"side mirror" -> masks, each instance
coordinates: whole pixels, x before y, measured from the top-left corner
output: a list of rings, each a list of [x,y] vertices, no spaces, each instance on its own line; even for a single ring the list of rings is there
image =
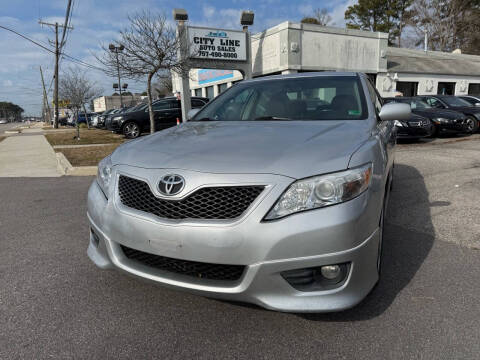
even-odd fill
[[[187,114],[187,119],[190,120],[200,111],[200,108],[195,108],[190,110],[189,110]]]
[[[382,121],[406,120],[409,120],[411,116],[411,109],[409,104],[401,103],[389,103],[382,106],[380,111],[379,116]]]

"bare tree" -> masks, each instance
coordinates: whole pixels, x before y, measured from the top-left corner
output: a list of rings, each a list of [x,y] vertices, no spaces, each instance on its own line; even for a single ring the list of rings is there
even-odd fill
[[[62,73],[62,76],[59,81],[59,92],[62,99],[69,101],[69,107],[73,110],[75,118],[77,118],[79,112],[83,109],[88,129],[89,125],[86,108],[86,104],[89,104],[95,97],[100,96],[103,90],[98,87],[96,83],[87,79],[86,73],[75,67],[71,67]],[[77,138],[80,138],[78,122],[77,123]]]
[[[332,18],[329,13],[327,9],[324,8],[320,9],[318,8],[314,10],[313,16],[309,17],[304,17],[301,21],[302,23],[306,23],[319,25],[324,26],[331,26],[336,25],[332,22]]]
[[[118,66],[124,77],[135,79],[142,79],[147,78],[147,92],[151,134],[155,131],[154,113],[152,106],[152,78],[157,77],[168,77],[171,71],[181,74],[186,74],[188,70],[187,60],[180,60],[177,55],[180,47],[180,42],[177,38],[175,28],[167,23],[165,15],[161,13],[154,13],[143,11],[129,16],[129,26],[120,32],[120,39],[115,41],[115,45],[124,47],[123,51],[118,54]],[[95,57],[103,64],[106,73],[111,76],[117,76],[117,61],[116,54],[112,53],[106,46],[102,44],[103,54]]]
[[[325,26],[329,26],[334,25],[336,24],[332,23],[332,18],[329,13],[327,9],[324,8],[320,9],[316,8],[318,9],[314,10],[314,16],[317,20],[319,24],[320,25]]]
[[[463,48],[472,53],[479,53],[478,45],[480,38],[478,34],[480,29],[480,4],[478,1],[466,0],[451,0],[447,1],[439,0],[415,0],[413,7],[413,15],[411,18],[411,23],[417,35],[417,45],[423,42],[424,34],[428,35],[429,48],[433,50],[452,51],[458,48]]]

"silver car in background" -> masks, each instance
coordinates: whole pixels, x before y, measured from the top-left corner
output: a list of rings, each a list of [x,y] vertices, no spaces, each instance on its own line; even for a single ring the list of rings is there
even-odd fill
[[[294,312],[318,312],[343,310],[356,305],[368,294],[379,279],[381,264],[383,223],[392,179],[396,137],[394,120],[409,119],[410,107],[406,104],[383,104],[382,100],[365,75],[356,73],[334,73],[325,72],[266,77],[237,83],[205,106],[188,123],[123,144],[99,164],[98,175],[88,192],[88,216],[90,227],[89,257],[101,269],[116,269],[167,286],[211,297],[254,303],[269,309]]]

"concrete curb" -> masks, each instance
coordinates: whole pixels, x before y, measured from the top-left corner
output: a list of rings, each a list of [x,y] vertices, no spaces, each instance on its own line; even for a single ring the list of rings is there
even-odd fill
[[[60,152],[56,152],[57,163],[57,167],[59,171],[62,175],[67,175],[71,170],[72,172],[73,167],[68,160],[64,155],[64,154]]]
[[[97,166],[85,166],[73,167],[66,157],[60,152],[56,152],[57,162],[57,166],[59,171],[62,175],[73,176],[91,176],[97,174]]]

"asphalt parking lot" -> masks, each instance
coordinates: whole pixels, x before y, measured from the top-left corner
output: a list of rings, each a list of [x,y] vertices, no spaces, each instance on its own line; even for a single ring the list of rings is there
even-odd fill
[[[100,271],[87,258],[88,229],[86,217],[86,193],[92,177],[30,178],[0,179],[0,359],[88,358],[237,359],[276,358],[353,359],[477,359],[480,352],[480,220],[480,135],[460,139],[446,139],[420,144],[400,144],[397,151],[394,184],[387,220],[385,239],[383,278],[367,299],[354,309],[335,314],[289,314],[272,312],[253,306],[210,299],[162,288],[113,271]]]

